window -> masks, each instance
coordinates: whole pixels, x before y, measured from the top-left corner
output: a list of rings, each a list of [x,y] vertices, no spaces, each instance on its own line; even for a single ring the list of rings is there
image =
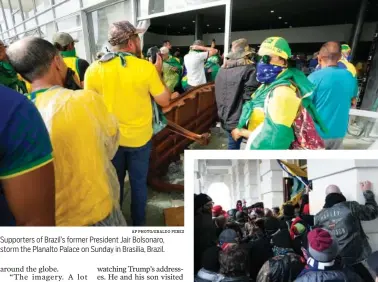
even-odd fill
[[[99,3],[104,2],[104,0],[83,0],[83,5],[84,7],[88,7]]]
[[[57,21],[58,29],[60,31],[68,30],[76,28],[81,26],[81,19],[80,15],[75,15],[72,17],[66,18],[62,20]]]
[[[16,26],[16,30],[17,34],[18,34],[25,31],[24,27],[25,26],[21,24],[21,26],[20,24],[17,28]]]
[[[33,18],[25,22],[26,28],[26,30],[28,30],[36,27],[36,23],[35,18]]]
[[[56,18],[62,17],[70,14],[79,10],[80,8],[80,1],[76,0],[72,0],[60,5],[56,8],[55,7],[55,12]]]
[[[79,31],[70,33],[73,38],[74,39],[79,41],[76,44],[75,42],[75,47],[77,56],[84,59],[86,58],[85,47],[84,36],[82,31],[81,30]]]
[[[19,10],[14,14],[15,22],[16,25],[21,23],[22,21],[23,23],[22,15],[20,10]]]
[[[51,6],[49,0],[35,0],[37,12],[40,12],[45,10]],[[31,0],[29,1],[32,2]]]
[[[11,9],[4,9],[6,21],[8,25],[8,28],[12,28],[13,26],[12,16],[10,10]]]
[[[52,22],[40,27],[41,33],[41,37],[49,41],[51,41],[53,36],[56,32],[55,26],[54,22]]]
[[[38,16],[37,17],[39,26],[40,25],[42,25],[52,21],[54,19],[52,10],[49,11],[44,13]]]
[[[132,18],[131,16],[132,10],[127,8],[129,8],[129,3],[125,2],[120,3],[97,10],[91,13],[89,19],[91,19],[93,29],[92,33],[90,30],[90,33],[93,38],[94,46],[91,46],[91,52],[93,57],[98,51],[105,51],[105,48],[108,44],[108,31],[110,24],[114,22]],[[129,11],[129,16],[126,11]]]

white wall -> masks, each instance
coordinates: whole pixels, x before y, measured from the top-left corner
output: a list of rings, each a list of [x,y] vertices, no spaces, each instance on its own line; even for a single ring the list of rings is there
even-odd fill
[[[260,188],[260,196],[263,202],[265,207],[271,208],[276,206],[280,206],[284,203],[283,182],[283,171],[279,165],[278,166],[277,160],[262,160],[260,164],[259,170],[261,179]]]
[[[313,190],[310,194],[310,210],[311,214],[315,214],[323,208],[325,197],[325,190],[328,185],[333,184],[338,185],[347,199],[353,201],[353,200],[357,201],[361,204],[365,203],[362,191],[360,189],[359,182],[367,180],[371,181],[373,185],[373,190],[377,196],[378,194],[378,180],[376,176],[378,173],[378,160],[308,160],[308,176],[313,182]],[[370,239],[370,243],[373,249],[374,250],[378,250],[378,220],[370,222],[363,222],[364,229]]]
[[[248,39],[249,44],[260,44],[265,39],[270,36],[280,36],[285,38],[290,43],[307,43],[316,42],[339,41],[349,41],[352,29],[352,24],[346,24],[342,25],[321,26],[313,27],[289,28],[283,29],[263,30],[236,32],[232,32],[231,39],[235,40],[239,38],[244,38]],[[145,44],[161,44],[163,40],[170,40],[173,46],[190,46],[194,40],[194,35],[184,36],[167,36],[155,34],[147,32],[145,36]],[[374,35],[376,23],[366,23],[364,26],[363,32],[360,41],[371,41]],[[204,34],[204,40],[207,45],[211,45],[211,40],[215,39],[219,44],[223,45],[224,39],[224,33],[216,33],[214,34]]]

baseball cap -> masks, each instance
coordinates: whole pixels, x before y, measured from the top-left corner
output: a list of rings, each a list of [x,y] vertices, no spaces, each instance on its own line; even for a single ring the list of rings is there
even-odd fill
[[[280,37],[270,37],[266,39],[265,39],[261,45],[259,50],[258,55],[262,56],[267,55],[275,55],[287,60],[289,58],[292,56],[291,50],[288,43],[284,38]]]
[[[53,39],[54,40],[52,40],[54,44],[56,43],[63,47],[64,47],[74,42],[78,42],[78,40],[74,40],[72,36],[70,34],[63,32],[59,32],[55,34],[54,33]]]
[[[121,21],[111,24],[108,33],[108,41],[110,45],[115,46],[124,43],[131,37],[134,35],[139,34],[144,32],[144,30],[135,28],[129,21]]]
[[[347,52],[351,51],[351,49],[349,45],[347,44],[342,44],[341,47],[342,52]]]

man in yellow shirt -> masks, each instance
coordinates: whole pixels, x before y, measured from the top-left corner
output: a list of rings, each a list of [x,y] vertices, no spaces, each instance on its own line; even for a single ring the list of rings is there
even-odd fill
[[[162,58],[158,55],[155,65],[141,58],[141,43],[138,35],[141,31],[136,29],[129,21],[121,21],[111,25],[109,30],[108,37],[113,53],[109,53],[100,60],[93,63],[88,69],[86,73],[84,86],[86,90],[94,90],[102,95],[108,110],[118,118],[120,130],[120,146],[113,161],[115,167],[117,171],[121,195],[120,202],[122,207],[123,200],[124,182],[127,170],[129,174],[131,189],[131,214],[134,226],[140,226],[145,225],[145,210],[147,199],[147,178],[151,146],[151,139],[153,135],[152,111],[152,100],[163,107],[169,105],[171,94],[162,81]]]
[[[115,118],[108,113],[100,95],[92,91],[84,90],[75,91],[63,88],[67,73],[67,67],[57,49],[49,42],[40,38],[28,37],[10,45],[8,52],[9,60],[16,70],[27,80],[31,82],[33,92],[29,95],[29,99],[34,102],[40,112],[48,130],[53,148],[55,175],[55,212],[56,226],[124,226],[126,223],[118,204],[119,196],[119,188],[115,170],[111,163],[118,146],[118,126]]]

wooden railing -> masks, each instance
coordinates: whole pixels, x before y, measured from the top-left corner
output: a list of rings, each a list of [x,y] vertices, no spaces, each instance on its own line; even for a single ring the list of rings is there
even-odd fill
[[[150,162],[149,177],[149,185],[158,190],[162,191],[183,190],[183,185],[171,184],[163,181],[162,178],[167,172],[169,164],[180,159],[180,156],[191,143],[196,142],[204,145],[208,144],[210,136],[209,132],[210,128],[214,126],[217,120],[217,110],[215,98],[215,91],[213,82],[197,87],[193,88],[174,100],[171,104],[162,110],[168,120],[168,126],[153,138],[153,145]]]

